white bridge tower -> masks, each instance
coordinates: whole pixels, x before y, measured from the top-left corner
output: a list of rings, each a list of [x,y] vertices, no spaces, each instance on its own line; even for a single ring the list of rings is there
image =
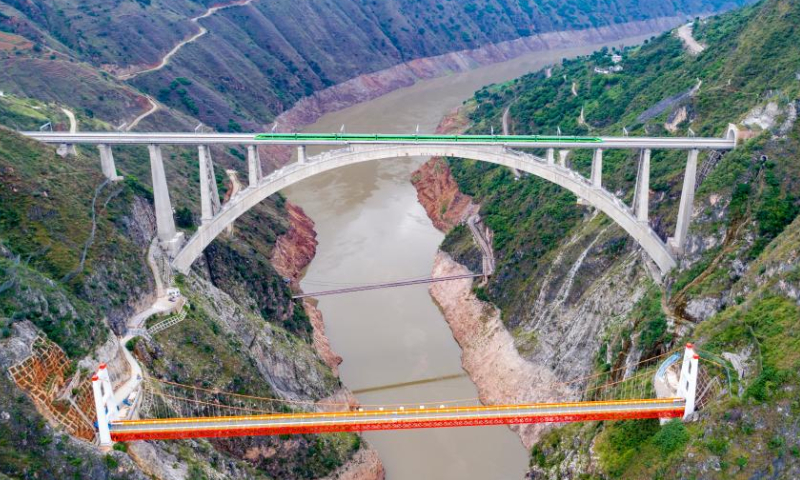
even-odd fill
[[[101,447],[111,447],[113,443],[110,434],[110,430],[109,423],[119,418],[119,408],[114,396],[113,389],[106,364],[100,364],[97,372],[92,378],[92,384],[96,408],[99,439]]]
[[[683,418],[686,419],[695,411],[696,393],[699,363],[699,356],[696,352],[692,343],[687,343],[684,354],[677,392],[678,397],[685,399],[685,409]]]

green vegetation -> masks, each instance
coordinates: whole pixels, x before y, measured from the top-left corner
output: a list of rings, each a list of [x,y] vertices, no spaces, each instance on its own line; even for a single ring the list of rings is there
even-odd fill
[[[637,304],[629,317],[634,319],[635,325],[641,332],[639,339],[639,346],[642,352],[643,358],[648,358],[654,356],[658,353],[656,348],[661,345],[669,344],[672,339],[672,335],[667,332],[667,320],[661,306],[662,298],[662,292],[657,286],[652,285],[646,294]]]
[[[0,395],[0,411],[4,412],[4,418],[0,425],[0,479],[12,478],[71,479],[79,479],[86,478],[86,471],[102,472],[104,478],[116,480],[130,479],[133,472],[129,465],[119,466],[113,456],[107,456],[78,444],[62,433],[53,430],[38,413],[33,405],[14,385],[8,376],[4,374],[0,376],[0,390],[7,393]]]
[[[28,320],[64,349],[74,362],[92,353],[109,338],[109,325],[121,331],[122,323],[154,287],[145,257],[152,235],[151,191],[146,153],[142,148],[121,147],[114,150],[119,171],[126,174],[123,182],[107,183],[102,175],[96,149],[78,146],[78,156],[62,159],[52,149],[0,128],[0,173],[4,179],[0,199],[0,342],[14,336],[16,323]],[[275,395],[265,378],[272,374],[260,354],[250,352],[255,332],[271,332],[269,357],[291,365],[302,361],[319,382],[300,394],[319,399],[340,385],[310,349],[310,324],[306,314],[291,303],[287,286],[267,262],[276,237],[286,231],[284,200],[279,197],[275,203],[266,201],[238,221],[236,238],[220,238],[213,244],[208,257],[215,283],[239,297],[244,305],[252,305],[251,290],[258,310],[248,313],[247,330],[232,332],[199,301],[185,322],[151,343],[137,337],[123,347],[149,355],[144,361],[150,373],[191,384],[204,382],[230,391],[267,396]],[[95,456],[63,448],[63,442],[50,435],[29,400],[14,387],[3,388],[9,395],[0,395],[0,410],[17,413],[3,402],[12,401],[27,409],[17,423],[9,424],[12,433],[0,427],[0,477],[5,472],[16,478],[36,471],[43,478],[44,467],[72,479],[73,473],[91,466],[95,471],[114,471],[108,478],[126,476],[132,464],[122,453]],[[360,446],[357,435],[337,436],[305,436],[284,441],[275,439],[255,440],[256,449],[268,444],[279,449],[279,454],[253,469],[243,461],[242,445],[224,446],[218,452],[206,442],[194,442],[192,449],[177,441],[179,456],[199,478],[210,477],[212,458],[220,468],[233,462],[252,478],[303,478],[305,474],[325,475],[341,464]],[[166,148],[165,158],[178,227],[192,231],[196,205],[197,161],[195,150]],[[37,111],[14,97],[1,97],[0,117],[15,120],[22,128],[38,128],[39,117],[18,116]],[[188,277],[178,276],[176,282],[185,293],[196,288]],[[236,261],[226,266],[219,252],[235,252]],[[58,108],[31,101],[30,105],[53,114]],[[96,231],[91,237],[93,202]],[[224,182],[224,169],[219,168],[218,182]],[[303,336],[299,338],[280,326],[284,325]]]
[[[256,314],[242,310],[228,301],[207,296],[195,280],[183,278],[182,290],[188,297],[191,307],[184,321],[157,335],[157,343],[143,342],[147,358],[153,359],[147,369],[156,377],[183,384],[195,385],[202,388],[275,399],[276,393],[264,378],[263,360],[259,361],[249,355],[251,349],[267,354],[275,361],[293,362],[300,368],[313,368],[319,372],[320,384],[293,387],[326,394],[339,386],[339,382],[320,361],[307,343],[276,326],[270,325]],[[298,435],[285,437],[253,437],[240,440],[228,439],[216,442],[220,449],[240,458],[249,449],[276,449],[281,455],[257,457],[249,461],[255,468],[276,478],[316,478],[329,474],[360,448],[360,438],[353,434]],[[260,332],[250,345],[243,344],[239,336],[231,327],[248,332]],[[233,314],[221,319],[216,311],[221,308],[234,308]],[[282,380],[291,382],[291,376]]]
[[[0,262],[0,307],[5,318],[3,328],[16,321],[31,320],[73,358],[80,358],[107,339],[107,328],[101,320],[124,307],[138,293],[147,288],[149,275],[141,255],[141,246],[134,242],[129,229],[133,226],[131,208],[137,193],[130,182],[115,185],[105,184],[96,157],[82,154],[68,163],[56,156],[53,150],[0,129],[0,169],[3,173],[5,187],[0,192],[0,235],[4,254]],[[96,231],[92,237],[92,201],[96,194]]]
[[[157,95],[158,101],[165,103],[171,103],[170,101],[177,95],[179,102],[187,111],[193,115],[198,115],[200,111],[191,95],[186,87],[191,86],[192,82],[186,78],[178,77],[170,82],[169,86],[160,90]]]
[[[791,479],[798,463],[788,459],[794,449],[800,453],[800,441],[793,429],[800,415],[796,392],[800,385],[800,308],[792,295],[800,288],[800,270],[795,267],[800,234],[800,127],[791,121],[790,105],[800,98],[797,66],[800,62],[800,3],[784,0],[766,0],[741,10],[695,22],[695,34],[708,48],[698,56],[687,55],[677,37],[667,33],[640,46],[621,50],[623,71],[609,74],[596,73],[594,67],[608,67],[611,49],[555,66],[550,77],[538,71],[501,86],[484,87],[465,107],[473,123],[469,135],[500,130],[502,113],[510,106],[511,132],[520,135],[550,135],[559,127],[567,134],[586,136],[619,135],[624,126],[633,135],[688,135],[721,136],[729,122],[741,121],[747,113],[772,101],[780,112],[773,126],[718,159],[702,154],[701,164],[714,166],[702,175],[696,194],[692,234],[696,240],[683,259],[681,267],[667,276],[664,286],[637,284],[643,294],[622,317],[606,319],[595,368],[599,373],[619,367],[632,345],[646,358],[667,351],[686,341],[697,341],[715,362],[724,362],[723,352],[742,355],[746,376],[739,381],[733,368],[719,378],[728,394],[707,405],[696,423],[672,421],[659,428],[657,421],[626,421],[561,427],[546,435],[532,450],[531,463],[534,478],[592,474],[600,478],[750,478],[768,473]],[[547,281],[545,302],[554,302],[555,288],[582,252],[591,248],[570,289],[566,304],[581,308],[592,277],[621,278],[635,244],[607,219],[591,217],[573,196],[531,175],[517,180],[505,169],[460,159],[449,162],[460,189],[481,203],[481,214],[493,230],[498,272],[476,294],[498,305],[522,355],[531,353],[524,335],[531,330],[532,313]],[[673,232],[686,154],[654,151],[651,167],[650,217],[663,241]],[[603,184],[630,204],[635,181],[637,158],[635,152],[605,151]],[[460,261],[469,258],[465,232],[454,228],[441,246]],[[688,315],[694,300],[706,301],[720,311],[702,323]],[[576,171],[588,176],[591,163],[589,152],[572,152],[568,160]],[[562,266],[551,270],[556,258]],[[578,121],[583,108],[585,124]]]
[[[600,463],[604,470],[612,477],[618,477],[629,466],[634,462],[639,460],[639,456],[643,448],[648,445],[659,430],[658,420],[627,420],[609,424],[598,437],[597,451],[600,459]]]
[[[800,380],[796,373],[800,367],[800,331],[797,324],[800,313],[800,307],[790,300],[781,296],[767,295],[727,310],[713,319],[703,324],[700,333],[710,336],[710,341],[705,347],[717,352],[723,349],[739,348],[753,342],[757,344],[761,371],[746,389],[745,396],[759,403],[772,400],[781,395],[783,385],[790,380],[794,382]]]

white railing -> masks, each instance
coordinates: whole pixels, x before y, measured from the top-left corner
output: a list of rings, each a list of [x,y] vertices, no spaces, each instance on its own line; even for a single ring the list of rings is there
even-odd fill
[[[150,335],[154,335],[181,322],[186,318],[188,311],[188,304],[186,304],[179,313],[170,317],[165,320],[154,325],[147,329],[147,333]]]

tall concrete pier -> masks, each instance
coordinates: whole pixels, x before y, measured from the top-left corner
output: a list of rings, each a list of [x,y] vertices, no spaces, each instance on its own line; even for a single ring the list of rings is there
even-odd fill
[[[164,167],[161,146],[152,144],[148,146],[150,158],[153,191],[157,228],[157,235],[163,249],[169,252],[173,255],[177,254],[183,242],[183,233],[176,230]]]

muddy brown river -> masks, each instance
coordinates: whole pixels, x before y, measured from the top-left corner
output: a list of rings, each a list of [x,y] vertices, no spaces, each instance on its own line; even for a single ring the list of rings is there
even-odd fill
[[[407,158],[365,163],[332,171],[293,186],[284,193],[314,220],[320,244],[301,284],[306,293],[340,287],[430,276],[433,258],[444,235],[434,228],[418,201],[409,177],[426,158]],[[333,349],[345,359],[340,368],[341,378],[363,404],[383,404],[427,402],[476,398],[477,391],[460,366],[460,349],[425,285],[413,286],[321,297],[318,302]],[[373,432],[363,435],[378,450],[389,480],[448,479],[522,479],[527,468],[529,456],[516,435],[504,426]],[[410,133],[419,125],[420,133],[432,133],[442,117],[484,85],[507,81],[569,57],[589,53],[603,46],[597,45],[532,53],[507,62],[423,82],[326,116],[304,130],[308,132],[338,132],[344,123],[347,133]],[[615,41],[613,45],[638,43],[646,37]],[[445,379],[410,385],[393,386],[441,377]]]

